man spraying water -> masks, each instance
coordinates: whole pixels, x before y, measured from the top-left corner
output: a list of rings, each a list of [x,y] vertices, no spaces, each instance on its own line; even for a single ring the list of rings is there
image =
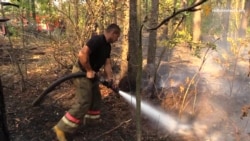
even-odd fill
[[[107,78],[107,80],[112,84],[112,71],[110,57],[111,47],[111,43],[117,41],[120,35],[120,30],[119,26],[115,24],[111,24],[105,30],[104,34],[100,35],[93,36],[87,43],[79,52],[78,57],[78,61],[74,67],[72,72],[85,72],[86,77],[82,77],[74,79],[74,83],[76,86],[76,101],[72,106],[61,119],[53,128],[58,140],[61,141],[68,141],[68,136],[75,132],[82,120],[86,121],[91,120],[98,120],[100,117],[100,106],[101,96],[99,88],[99,82],[96,74],[103,65]]]
[[[109,57],[110,49],[111,49],[109,44],[116,41],[120,34],[120,29],[116,24],[111,24],[106,30],[104,35],[98,36],[98,38],[94,36],[95,39],[91,39],[83,49],[79,52],[79,60],[76,65],[73,69],[73,74],[60,80],[53,84],[52,89],[47,90],[37,99],[33,102],[33,106],[37,105],[45,95],[51,91],[54,87],[62,82],[71,78],[76,78],[74,83],[78,85],[76,93],[77,101],[72,107],[53,128],[56,134],[59,141],[67,141],[66,134],[75,132],[75,131],[79,125],[81,120],[85,119],[98,119],[100,116],[99,106],[99,102],[101,98],[98,86],[99,82],[95,77],[95,73],[99,70],[102,65],[104,65],[104,69],[107,74],[108,80],[112,80],[112,74],[110,61]],[[170,116],[166,114],[160,112],[144,102],[141,103],[142,112],[148,116],[152,119],[157,120],[169,130],[171,131],[183,129],[187,129],[187,126],[179,125],[176,120]],[[103,44],[99,44],[100,41],[103,41],[106,45],[107,49],[106,55],[103,55],[104,59],[98,62],[92,61],[98,59],[94,56],[99,56],[104,51],[99,51],[98,47]],[[129,101],[131,99],[130,95],[127,94],[121,91],[115,90],[117,92],[127,100]],[[132,97],[132,105],[133,103],[134,107],[136,102],[134,97]],[[107,86],[113,81],[109,81],[106,85]],[[92,95],[92,92],[97,94]],[[85,57],[81,58],[81,56],[85,56]]]

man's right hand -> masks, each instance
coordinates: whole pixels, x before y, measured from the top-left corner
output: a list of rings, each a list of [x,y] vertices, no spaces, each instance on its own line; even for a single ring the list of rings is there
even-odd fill
[[[87,71],[86,73],[86,77],[90,79],[96,78],[95,77],[95,71]]]

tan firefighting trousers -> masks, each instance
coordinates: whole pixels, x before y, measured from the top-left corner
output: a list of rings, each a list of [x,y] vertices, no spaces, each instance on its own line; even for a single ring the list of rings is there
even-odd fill
[[[76,86],[75,101],[71,108],[68,111],[57,124],[57,127],[61,129],[62,131],[70,133],[73,133],[82,122],[84,118],[84,117],[96,119],[100,117],[100,112],[101,96],[99,88],[99,83],[97,79],[95,80],[91,80],[87,78],[83,77],[79,78],[74,79],[74,85]],[[77,63],[73,68],[72,73],[81,71]]]

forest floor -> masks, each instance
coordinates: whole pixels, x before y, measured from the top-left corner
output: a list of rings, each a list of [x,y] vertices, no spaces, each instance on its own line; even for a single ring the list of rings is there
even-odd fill
[[[54,58],[55,48],[46,42],[37,44],[29,44],[28,48],[25,53],[27,73],[25,76],[25,84],[26,90],[21,88],[22,81],[16,68],[8,61],[9,55],[2,49],[0,53],[1,57],[1,76],[4,87],[4,93],[6,105],[8,125],[11,141],[56,141],[55,135],[51,129],[61,118],[70,107],[74,100],[74,88],[72,83],[68,81],[60,85],[46,97],[45,101],[36,107],[32,107],[31,103],[53,82],[59,78],[70,73],[70,69],[62,68]],[[197,87],[189,87],[192,89],[188,93],[186,107],[183,113],[184,116],[183,121],[192,125],[192,131],[187,134],[180,134],[169,132],[158,126],[159,123],[153,122],[148,116],[142,115],[142,140],[145,141],[248,141],[250,137],[249,135],[250,131],[248,124],[249,117],[244,120],[240,120],[241,112],[241,107],[249,103],[249,82],[248,78],[242,76],[246,74],[237,72],[233,80],[231,74],[219,73],[213,65],[208,62],[200,74],[199,89],[196,93],[195,91]],[[136,141],[136,121],[135,108],[121,97],[100,84],[103,100],[101,112],[102,122],[95,126],[87,126],[81,125],[74,136],[75,141],[88,141],[92,140],[101,141]],[[171,87],[161,90],[159,97],[153,99],[149,99],[148,94],[142,94],[142,99],[146,100],[157,107],[161,106],[168,112],[173,114],[178,120],[178,113],[182,100],[183,100],[179,94],[182,87],[181,83],[185,83],[188,78],[192,78],[200,64],[202,60],[186,55],[191,53],[186,49],[181,48],[176,50],[174,55],[171,61],[175,63],[165,63],[163,62],[159,70],[159,74],[164,74],[166,67],[170,69],[170,75],[160,77],[165,81],[169,81]],[[17,45],[12,53],[19,59],[24,56],[18,56],[20,52]],[[228,92],[233,85],[227,86],[233,82],[234,90],[229,94]],[[25,65],[21,64],[22,70]],[[0,48],[7,47],[2,45]],[[220,68],[219,72],[222,72]]]
[[[59,86],[46,97],[45,101],[38,106],[32,108],[32,102],[53,82],[59,78],[70,73],[70,69],[61,68],[53,57],[54,48],[50,45],[45,43],[33,44],[29,44],[25,50],[24,55],[25,56],[20,56],[20,51],[23,51],[18,46],[14,45],[14,49],[9,47],[7,41],[6,45],[1,44],[1,76],[3,84],[7,116],[8,128],[11,140],[12,141],[56,141],[56,138],[52,129],[52,128],[62,117],[72,104],[74,100],[74,92],[75,90],[71,81],[67,81]],[[87,126],[81,125],[77,131],[73,136],[75,141],[88,141],[92,140],[101,141],[136,141],[136,121],[135,108],[130,105],[120,96],[104,86],[100,85],[103,100],[101,112],[101,117],[102,121],[98,124],[94,126]],[[171,134],[165,131],[162,131],[159,127],[154,125],[147,117],[142,117],[142,141],[182,141],[186,137],[176,134]],[[11,51],[11,55],[18,60],[22,60],[23,57],[27,60],[26,65],[20,64],[22,70],[25,66],[27,69],[27,76],[24,72],[25,81],[24,79],[25,89],[21,87],[22,81],[17,68],[11,64],[9,53],[5,50]],[[160,99],[151,99],[152,102],[159,106],[160,106]],[[17,45],[22,43],[13,43]]]

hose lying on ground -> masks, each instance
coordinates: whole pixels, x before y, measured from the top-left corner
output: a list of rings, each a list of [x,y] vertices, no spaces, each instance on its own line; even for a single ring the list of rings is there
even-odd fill
[[[73,73],[68,75],[61,78],[60,78],[54,82],[40,95],[32,102],[32,106],[38,106],[44,99],[47,94],[55,89],[55,87],[59,85],[65,81],[73,78],[85,77],[86,75],[86,73],[84,72],[76,72],[78,73]]]

